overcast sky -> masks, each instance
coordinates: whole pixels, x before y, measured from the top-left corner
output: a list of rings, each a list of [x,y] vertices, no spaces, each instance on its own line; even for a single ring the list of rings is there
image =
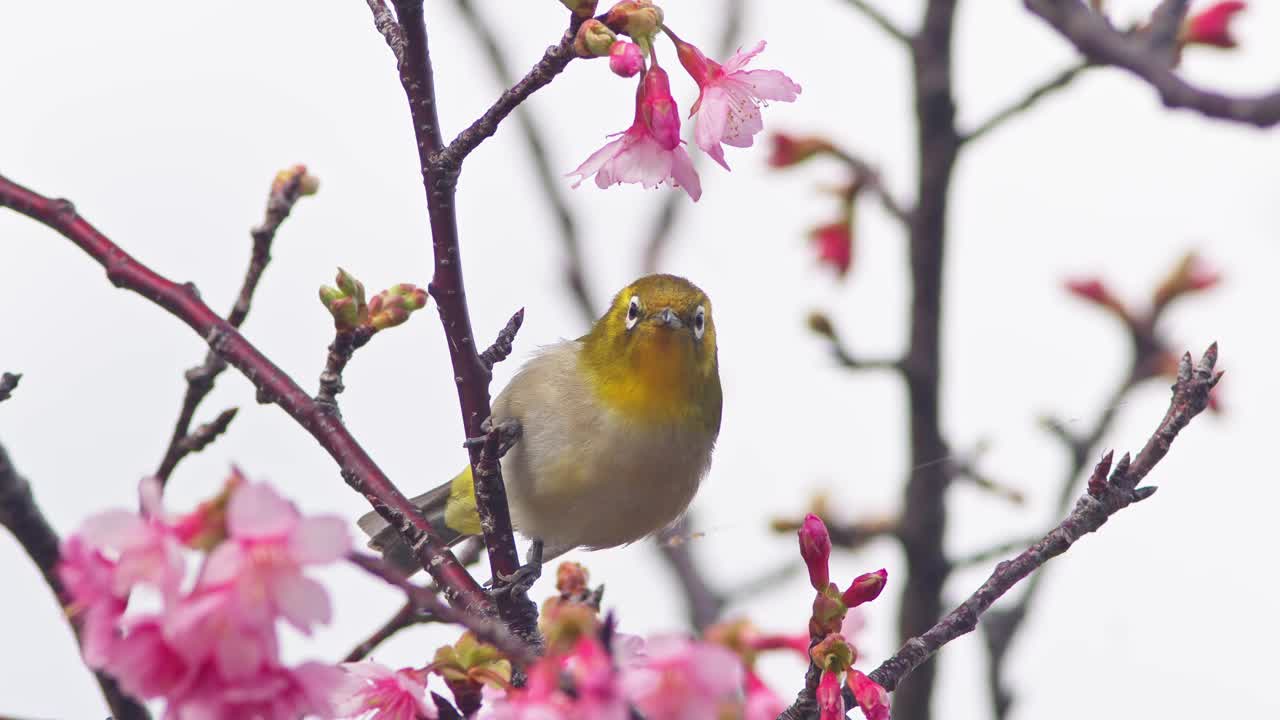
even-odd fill
[[[1126,338],[1114,322],[1061,292],[1063,277],[1096,272],[1138,302],[1183,251],[1198,247],[1227,277],[1222,289],[1172,308],[1165,331],[1183,349],[1221,341],[1225,415],[1197,419],[1149,479],[1163,490],[1053,562],[1045,591],[1010,659],[1020,718],[1275,716],[1274,560],[1276,352],[1280,147],[1278,135],[1162,109],[1151,90],[1119,71],[1097,70],[966,152],[957,169],[946,273],[944,426],[957,450],[990,440],[985,470],[1028,494],[1020,508],[961,485],[950,492],[949,548],[958,554],[1049,527],[1066,455],[1036,423],[1046,413],[1087,428],[1128,363]],[[314,292],[341,263],[372,289],[429,279],[430,249],[411,127],[391,57],[362,2],[107,3],[7,3],[0,15],[0,173],[49,195],[64,196],[117,243],[164,275],[194,282],[214,308],[230,308],[272,174],[304,161],[323,182],[283,227],[244,333],[305,387],[315,387],[332,327]],[[726,398],[723,431],[711,473],[697,500],[696,550],[717,582],[740,578],[796,555],[794,538],[769,535],[768,517],[802,512],[814,491],[829,489],[837,514],[849,519],[896,511],[907,466],[903,388],[894,376],[838,370],[802,321],[811,309],[827,310],[859,353],[896,353],[906,337],[904,236],[871,202],[861,208],[856,269],[842,282],[815,264],[805,230],[834,217],[834,202],[819,189],[842,179],[839,168],[821,162],[783,174],[767,170],[764,149],[728,151],[733,173],[703,164],[703,200],[683,214],[661,268],[691,277],[714,299]],[[0,369],[25,373],[20,390],[0,408],[0,437],[58,529],[67,533],[92,511],[134,503],[136,482],[159,462],[183,391],[182,371],[204,357],[202,340],[146,300],[110,288],[98,266],[57,234],[11,213],[0,213],[4,308]],[[909,199],[914,162],[907,57],[841,1],[753,2],[743,41],[769,40],[758,66],[783,69],[805,88],[799,102],[768,107],[766,127],[826,134],[880,166],[894,191]],[[459,191],[459,220],[472,315],[481,337],[494,333],[518,306],[528,310],[513,360],[497,369],[498,389],[533,348],[584,330],[560,277],[563,253],[517,132],[506,125],[468,160]],[[342,408],[353,433],[406,492],[419,492],[454,474],[462,462],[456,402],[440,327],[431,311],[361,350],[347,373]],[[307,510],[356,517],[366,509],[315,443],[276,408],[255,405],[251,385],[230,371],[202,407],[201,421],[234,404],[243,408],[226,437],[179,467],[169,506],[183,509],[218,488],[231,463],[275,484]],[[93,719],[106,712],[51,595],[16,544],[0,536],[0,576],[7,585],[0,620],[0,715]],[[959,13],[956,70],[960,122],[970,127],[1072,61],[1070,49],[1015,3],[968,2]],[[632,119],[633,85],[583,61],[534,98],[557,170],[567,172]],[[570,194],[585,235],[589,282],[598,306],[636,275],[648,226],[664,191],[583,188]],[[683,607],[650,542],[581,556],[629,633],[679,629]],[[499,89],[450,1],[430,0],[427,8],[443,125],[451,136],[491,103]],[[1258,1],[1240,20],[1241,50],[1187,52],[1185,74],[1220,89],[1262,92],[1280,81],[1280,6]],[[337,621],[311,639],[290,637],[289,659],[336,659],[391,614],[402,598],[347,569],[324,574],[336,599]],[[867,668],[892,653],[903,556],[888,542],[836,558],[834,578],[886,566],[890,590],[869,609],[860,649]],[[565,16],[557,2],[478,2],[521,69],[558,38]],[[949,718],[988,718],[981,639],[973,635],[944,650],[937,706]],[[800,577],[733,606],[770,630],[803,630],[812,593]],[[1157,381],[1128,397],[1105,446],[1137,451],[1163,414],[1168,388]],[[720,2],[667,1],[667,21],[686,39],[714,48]],[[454,631],[421,628],[403,634],[375,655],[388,665],[418,663]],[[788,698],[802,681],[799,660],[771,659],[768,679]],[[958,574],[948,585],[951,603],[978,586],[988,569]],[[694,98],[693,83],[669,63],[682,108]],[[880,1],[907,25],[923,3]],[[1130,19],[1154,0],[1109,3]]]

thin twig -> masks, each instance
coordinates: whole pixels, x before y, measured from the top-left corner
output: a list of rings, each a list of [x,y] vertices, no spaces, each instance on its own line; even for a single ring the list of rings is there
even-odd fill
[[[270,258],[270,250],[277,230],[290,213],[302,194],[305,170],[296,167],[286,181],[274,185],[269,195],[262,223],[250,230],[253,243],[250,262],[233,308],[227,315],[227,323],[238,330],[249,313],[252,298]],[[202,444],[189,438],[191,424],[198,406],[213,389],[216,379],[226,368],[226,361],[210,350],[201,365],[190,369],[185,374],[187,387],[168,447],[155,474],[162,484],[166,483],[177,465],[186,455],[203,448],[226,429],[226,425]]]
[[[536,661],[537,656],[530,647],[515,636],[501,623],[489,616],[449,606],[440,600],[433,589],[417,585],[409,581],[378,556],[352,552],[347,557],[352,563],[388,583],[403,590],[412,604],[421,612],[428,613],[439,621],[456,624],[474,632],[477,638],[492,645],[502,651],[513,663],[526,666]]]
[[[962,135],[961,144],[968,143],[978,139],[998,128],[1008,121],[1029,110],[1041,100],[1057,91],[1064,89],[1086,70],[1095,66],[1087,61],[1081,61],[1064,69],[1052,77],[1034,87],[1011,105],[999,111],[970,131]]]
[[[22,375],[8,372],[4,372],[0,377],[0,401],[8,400],[11,397],[12,391],[16,389],[21,379]]]
[[[320,376],[320,388],[315,401],[338,417],[339,413],[336,396],[345,389],[342,379],[342,373],[356,350],[369,342],[375,332],[374,326],[365,324],[358,326],[353,329],[336,332],[334,339],[328,347],[325,367]]]
[[[209,308],[189,285],[178,285],[141,264],[76,213],[70,201],[45,197],[0,176],[0,204],[42,223],[65,236],[105,268],[108,280],[115,286],[132,290],[172,313],[205,339],[211,349],[239,370],[257,389],[260,396],[278,405],[315,438],[338,464],[346,482],[363,495],[390,525],[396,528],[422,565],[450,595],[450,599],[474,608],[492,609],[490,598],[442,543],[435,530],[370,457],[350,432],[223,318]]]
[[[881,11],[876,7],[866,0],[847,0],[849,4],[868,18],[871,22],[896,41],[908,45],[912,42],[912,36],[900,28]]]
[[[1168,67],[1174,67],[1178,53],[1178,41],[1183,22],[1190,5],[1190,0],[1163,0],[1152,13],[1150,22],[1146,31],[1148,52],[1154,57],[1164,61]]]
[[[856,182],[862,183],[864,188],[871,191],[880,201],[885,210],[894,218],[904,224],[909,224],[911,220],[911,211],[893,195],[885,185],[878,170],[866,161],[857,156],[840,149],[832,149],[831,153],[845,163],[854,173]]]
[[[1257,96],[1233,96],[1198,87],[1181,78],[1171,67],[1165,53],[1152,52],[1144,34],[1124,33],[1115,28],[1100,14],[1094,12],[1078,0],[1024,0],[1024,6],[1043,19],[1093,63],[1113,66],[1126,70],[1142,79],[1156,90],[1165,106],[1194,110],[1208,117],[1238,122],[1265,128],[1280,124],[1280,90]]]
[[[596,320],[597,309],[587,283],[579,231],[565,192],[562,175],[553,169],[544,134],[532,111],[525,105],[520,105],[513,112],[533,164],[535,183],[554,216],[565,251],[565,281],[578,308],[587,323]],[[455,0],[464,21],[481,45],[496,80],[504,88],[514,86],[515,80],[493,24],[481,18],[472,0]]]
[[[56,572],[59,556],[60,539],[41,511],[34,498],[29,482],[19,474],[2,446],[0,446],[0,524],[11,532],[40,571],[46,583],[54,593],[63,608],[69,608],[72,602]],[[150,717],[145,707],[121,691],[114,679],[102,672],[95,672],[95,676],[114,718],[121,720],[146,720]],[[78,614],[67,613],[68,621],[79,640]]]
[[[920,636],[909,639],[898,652],[869,675],[887,690],[893,690],[899,682],[945,644],[975,629],[982,614],[1003,594],[1051,559],[1065,552],[1081,537],[1098,529],[1113,515],[1131,504],[1149,498],[1155,490],[1154,486],[1137,487],[1166,454],[1180,430],[1207,406],[1210,392],[1222,375],[1214,371],[1218,350],[1214,343],[1193,368],[1190,355],[1184,356],[1168,410],[1156,430],[1133,461],[1126,454],[1113,468],[1109,451],[1097,466],[1087,493],[1079,499],[1070,515],[1037,543],[1012,560],[999,563],[987,581],[967,599]]]

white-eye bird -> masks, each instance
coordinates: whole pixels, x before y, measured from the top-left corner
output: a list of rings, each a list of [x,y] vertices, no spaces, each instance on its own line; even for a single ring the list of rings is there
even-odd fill
[[[514,528],[543,546],[543,561],[578,547],[597,549],[626,545],[667,527],[686,511],[707,471],[721,422],[722,394],[718,371],[716,336],[710,301],[704,292],[684,278],[662,274],[642,277],[617,293],[609,309],[583,337],[545,347],[532,357],[493,401],[490,422],[495,427],[509,420],[518,421],[523,435],[500,461]],[[450,481],[412,500],[450,544],[481,533],[470,466]],[[359,526],[372,537],[370,545],[407,573],[420,568],[398,535],[374,512],[360,518]]]

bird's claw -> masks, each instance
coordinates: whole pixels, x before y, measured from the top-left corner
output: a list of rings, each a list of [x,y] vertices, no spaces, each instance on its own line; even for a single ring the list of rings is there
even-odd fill
[[[510,594],[518,596],[525,596],[541,575],[543,562],[543,542],[534,539],[526,555],[526,562],[512,573],[508,575],[497,573],[492,584],[492,592],[496,595],[503,595]]]
[[[504,419],[494,426],[490,417],[481,423],[481,429],[485,434],[480,436],[467,438],[463,443],[466,448],[484,447],[492,433],[497,433],[498,439],[497,457],[501,458],[520,440],[523,430],[519,420],[512,418]]]

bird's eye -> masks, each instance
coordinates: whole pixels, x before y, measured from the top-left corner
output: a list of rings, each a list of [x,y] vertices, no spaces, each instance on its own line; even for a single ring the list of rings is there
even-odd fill
[[[693,321],[693,329],[696,338],[701,340],[705,332],[705,308],[700,304],[696,309]]]
[[[626,327],[629,331],[636,325],[640,318],[641,312],[641,305],[638,296],[633,295],[630,300],[626,322]]]

